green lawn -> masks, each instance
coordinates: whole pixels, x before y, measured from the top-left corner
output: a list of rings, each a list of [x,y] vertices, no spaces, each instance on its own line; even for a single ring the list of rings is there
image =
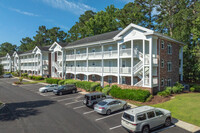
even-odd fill
[[[44,83],[45,81],[46,80],[42,80],[40,81],[36,81],[24,82],[21,83],[25,84],[31,84]]]
[[[171,111],[173,117],[181,120],[195,125],[200,126],[200,93],[190,93],[186,94],[183,94],[175,96],[175,98],[171,100],[164,103],[153,105],[154,107],[158,107],[166,109]]]

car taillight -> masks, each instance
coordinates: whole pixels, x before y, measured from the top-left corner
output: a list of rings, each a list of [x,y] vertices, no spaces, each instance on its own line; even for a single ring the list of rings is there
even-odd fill
[[[133,126],[137,126],[137,124],[132,124]]]
[[[99,109],[106,109],[103,107],[99,107]]]

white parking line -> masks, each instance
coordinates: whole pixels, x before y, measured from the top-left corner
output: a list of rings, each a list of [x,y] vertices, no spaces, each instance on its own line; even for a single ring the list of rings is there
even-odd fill
[[[59,100],[56,101],[59,102],[71,99],[81,98],[81,96],[79,96],[77,97],[67,98]]]
[[[123,125],[119,125],[111,128],[108,129],[112,130],[120,127]]]
[[[99,118],[94,121],[97,121],[111,117],[119,114],[122,114],[124,112],[121,112],[114,114],[100,118]]]
[[[75,109],[73,110],[85,107],[88,107],[85,105],[81,106],[72,108]]]
[[[151,133],[157,133],[165,130],[176,126],[174,125],[170,126],[169,127],[163,128],[159,130],[154,131]]]
[[[92,111],[85,112],[82,114],[87,114],[95,112],[93,109]]]
[[[50,97],[53,99],[65,97],[69,96],[67,95],[62,95],[64,96],[60,96]],[[73,95],[72,93],[71,95]]]
[[[75,103],[82,102],[84,100],[80,100],[78,101],[67,103],[64,105],[69,105]]]

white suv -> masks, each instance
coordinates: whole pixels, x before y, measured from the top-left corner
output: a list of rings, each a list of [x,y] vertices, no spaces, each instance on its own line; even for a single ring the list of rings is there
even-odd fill
[[[142,107],[137,107],[126,111],[123,113],[121,121],[121,125],[130,132],[136,132],[149,133],[151,129],[156,128],[163,125],[168,126],[172,125],[171,124],[171,112],[167,110],[159,108],[156,108],[148,106],[140,106]]]

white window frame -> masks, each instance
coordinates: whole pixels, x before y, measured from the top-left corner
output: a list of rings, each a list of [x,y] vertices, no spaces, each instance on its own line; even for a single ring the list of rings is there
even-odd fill
[[[165,44],[163,39],[162,41],[161,39],[161,49],[164,49],[164,44]]]
[[[172,71],[172,62],[170,61],[168,62],[167,63],[167,71],[170,72]],[[169,68],[169,66],[170,66],[170,67]]]
[[[164,60],[162,58],[161,63],[161,68],[164,68]]]
[[[171,79],[167,79],[167,86],[169,86],[170,88],[171,84]]]
[[[172,46],[170,42],[167,47],[167,53],[171,55],[172,53]]]

